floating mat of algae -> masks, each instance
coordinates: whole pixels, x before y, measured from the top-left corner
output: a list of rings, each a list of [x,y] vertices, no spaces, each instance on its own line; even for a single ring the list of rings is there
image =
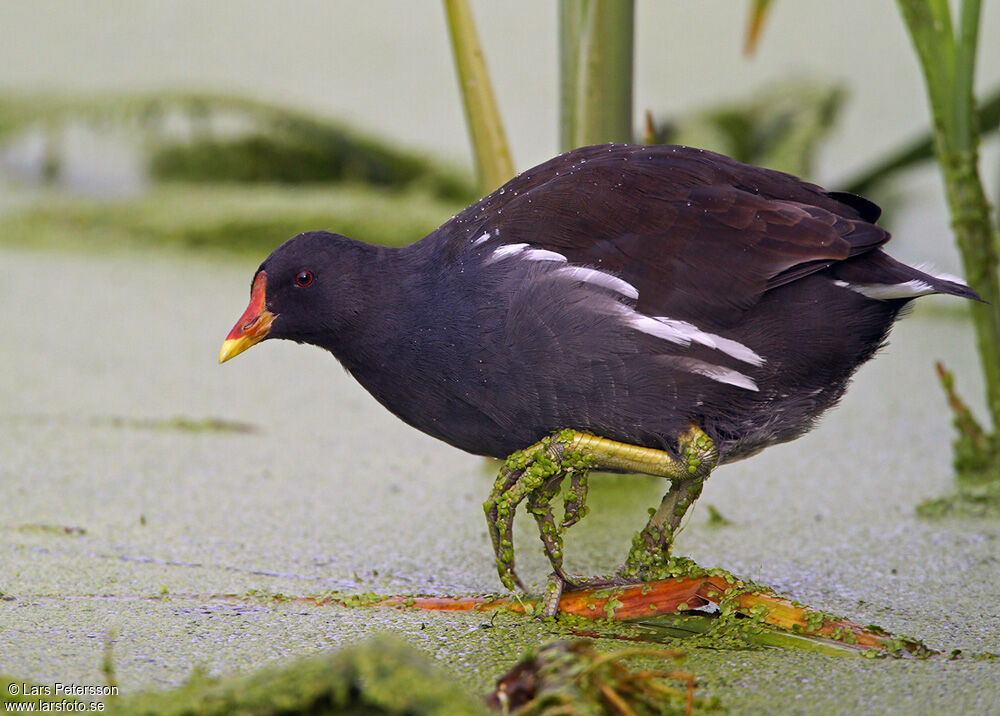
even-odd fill
[[[217,676],[356,643],[366,635],[388,630],[431,655],[471,692],[482,693],[531,646],[562,633],[548,623],[508,615],[440,614],[324,606],[257,597],[229,598],[216,595],[313,595],[325,592],[465,594],[498,591],[481,505],[492,484],[494,467],[404,426],[374,401],[322,351],[280,342],[266,343],[221,367],[215,362],[221,340],[245,306],[253,265],[143,253],[100,257],[3,249],[0,253],[0,299],[5,307],[0,376],[0,672],[40,683],[100,683],[103,642],[111,632],[118,679],[125,694],[183,683],[197,666]],[[842,404],[810,435],[714,473],[677,544],[678,552],[766,584],[810,606],[922,639],[932,648],[969,652],[1000,651],[1000,522],[984,520],[921,521],[914,506],[951,490],[949,416],[932,368],[935,358],[947,362],[968,399],[981,394],[970,326],[947,316],[947,304],[928,298],[931,305],[898,323],[889,348],[861,372]],[[718,697],[731,713],[988,713],[1000,700],[1000,665],[976,660],[875,661],[784,651],[695,650],[683,667],[701,676],[699,694]],[[615,568],[664,487],[657,479],[599,475],[591,480],[590,515],[566,535],[566,563],[572,572],[608,573]],[[539,590],[546,574],[534,524],[521,519],[515,532],[519,570]],[[179,418],[185,426],[242,424],[253,430],[168,429]],[[732,524],[711,526],[709,503]]]

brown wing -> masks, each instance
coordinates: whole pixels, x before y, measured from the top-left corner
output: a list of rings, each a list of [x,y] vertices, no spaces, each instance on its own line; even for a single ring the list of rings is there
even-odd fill
[[[723,326],[731,325],[767,291],[874,248],[888,240],[889,234],[866,219],[878,218],[878,208],[862,198],[827,192],[789,175],[743,164],[715,153],[683,147],[660,146],[602,145],[569,152],[522,174],[442,227],[463,237],[465,246],[484,236],[480,249],[520,243],[557,252],[573,263],[601,269],[628,281],[639,290],[638,309],[644,313]]]

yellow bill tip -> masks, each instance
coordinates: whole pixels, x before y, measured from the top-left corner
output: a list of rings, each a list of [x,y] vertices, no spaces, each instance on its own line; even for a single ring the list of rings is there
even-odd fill
[[[267,337],[275,315],[265,309],[266,273],[260,270],[252,285],[250,304],[226,338],[219,353],[219,363],[221,364],[238,355]]]
[[[219,365],[247,350],[252,344],[244,339],[228,339],[224,341],[219,354]]]

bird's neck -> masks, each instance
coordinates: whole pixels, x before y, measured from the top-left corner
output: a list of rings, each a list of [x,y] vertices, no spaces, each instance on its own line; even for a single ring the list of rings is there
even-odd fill
[[[332,337],[330,345],[324,345],[377,400],[406,422],[414,425],[426,409],[428,392],[438,395],[447,394],[446,373],[461,355],[468,353],[468,346],[459,344],[464,333],[459,329],[469,321],[473,308],[465,297],[456,294],[446,261],[428,251],[426,246],[417,244],[397,249],[380,248],[365,259],[371,265],[358,289],[366,293],[355,320],[343,331]]]
[[[344,292],[350,292],[351,309],[338,330],[325,333],[317,343],[334,354],[363,383],[361,376],[371,371],[391,370],[392,364],[412,341],[411,337],[421,320],[420,307],[426,304],[425,285],[428,275],[425,253],[416,245],[398,248],[359,244],[355,248],[357,262],[349,280],[345,279]]]

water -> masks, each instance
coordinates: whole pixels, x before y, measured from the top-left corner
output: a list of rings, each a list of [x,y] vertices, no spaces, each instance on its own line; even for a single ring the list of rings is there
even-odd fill
[[[99,257],[3,250],[0,254],[0,301],[7,307],[0,351],[0,492],[0,590],[15,599],[0,602],[0,672],[45,682],[99,683],[103,640],[113,632],[117,675],[125,691],[180,683],[197,663],[217,674],[357,641],[366,634],[388,628],[429,652],[480,693],[528,647],[553,635],[552,627],[529,619],[487,616],[347,608],[247,598],[249,591],[309,597],[326,591],[461,594],[499,590],[480,506],[492,483],[494,466],[419,434],[389,415],[321,350],[269,341],[221,367],[215,364],[219,343],[244,307],[253,261],[234,266],[203,258],[141,253]],[[938,649],[1000,650],[1000,619],[996,607],[998,523],[987,521],[923,522],[913,516],[916,503],[950,490],[949,415],[933,378],[932,359],[941,358],[956,372],[964,395],[979,394],[970,327],[924,310],[898,324],[892,345],[859,375],[843,404],[809,436],[713,474],[677,546],[678,552],[759,580],[813,606],[920,638]],[[686,663],[734,712],[988,712],[1000,699],[997,663],[964,661],[904,664],[783,652],[699,652]],[[598,476],[592,481],[591,514],[567,535],[567,566],[573,571],[597,573],[612,571],[663,489],[655,477]],[[515,539],[523,577],[538,589],[546,573],[532,523],[522,519]],[[178,417],[251,423],[252,431],[171,429]],[[708,526],[709,503],[734,523],[725,529]],[[38,526],[81,528],[68,533]]]

